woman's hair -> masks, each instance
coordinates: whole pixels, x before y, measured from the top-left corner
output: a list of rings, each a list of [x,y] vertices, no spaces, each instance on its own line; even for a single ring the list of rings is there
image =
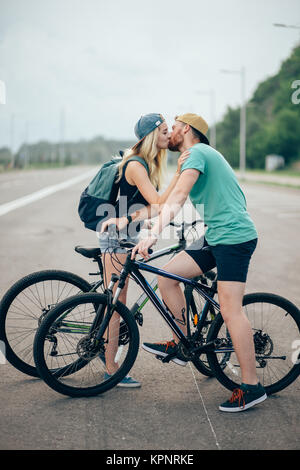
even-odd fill
[[[159,128],[157,128],[146,136],[141,142],[135,149],[127,149],[124,154],[122,161],[119,166],[119,173],[117,181],[120,181],[122,174],[123,168],[126,163],[131,156],[137,155],[141,157],[145,160],[148,165],[149,169],[149,178],[152,184],[158,189],[160,189],[162,185],[163,175],[166,168],[167,153],[166,149],[157,150],[157,141],[159,132]]]

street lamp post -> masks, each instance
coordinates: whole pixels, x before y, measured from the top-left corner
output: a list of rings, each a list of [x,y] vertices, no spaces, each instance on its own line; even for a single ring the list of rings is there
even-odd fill
[[[246,92],[246,74],[245,67],[242,67],[240,71],[232,70],[220,70],[224,73],[235,74],[239,74],[241,78],[241,98],[240,119],[240,173],[243,178],[246,168],[246,96],[245,98]]]
[[[289,25],[281,23],[273,23],[273,26],[278,27],[293,29],[295,29],[299,30],[299,34],[300,32],[300,26],[298,25]],[[299,42],[300,40],[300,33],[299,35]]]
[[[240,125],[240,130],[241,128],[240,135],[240,170],[243,177],[246,169],[246,111],[245,88],[245,69],[246,68],[242,67],[241,72],[241,98],[242,102],[241,106]]]
[[[215,91],[211,89],[212,90],[206,91],[197,91],[198,94],[202,94],[209,95],[210,99],[210,105],[211,123],[209,136],[210,138],[210,143],[213,148],[216,148],[216,125],[215,110],[216,102],[215,95]]]

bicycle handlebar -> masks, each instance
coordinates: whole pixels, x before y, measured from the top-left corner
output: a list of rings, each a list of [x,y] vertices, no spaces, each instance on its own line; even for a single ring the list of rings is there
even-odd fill
[[[168,224],[175,227],[182,228],[187,228],[191,226],[195,227],[194,226],[199,222],[203,222],[202,221],[201,219],[197,219],[190,223],[191,222],[187,222],[177,223],[172,221]]]
[[[197,219],[192,222],[185,222],[179,223],[181,224],[171,221],[169,224],[175,227],[180,228],[183,230],[189,227],[194,227],[198,222],[202,222],[202,220],[201,219]],[[124,248],[128,248],[131,249],[135,247],[135,244],[126,240],[127,239],[119,239],[120,246]],[[153,251],[150,247],[148,250],[149,255],[153,253]]]
[[[128,248],[132,249],[133,248],[137,245],[133,244],[135,243],[129,242],[125,239],[126,240],[122,239],[119,239],[119,243],[121,247]],[[148,250],[149,255],[150,254],[154,253],[153,252],[153,251],[150,247]]]

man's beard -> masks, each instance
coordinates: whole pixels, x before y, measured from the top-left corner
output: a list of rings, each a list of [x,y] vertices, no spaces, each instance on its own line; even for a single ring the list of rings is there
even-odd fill
[[[179,151],[179,148],[182,143],[183,142],[173,142],[170,140],[168,145],[168,149],[175,152]]]

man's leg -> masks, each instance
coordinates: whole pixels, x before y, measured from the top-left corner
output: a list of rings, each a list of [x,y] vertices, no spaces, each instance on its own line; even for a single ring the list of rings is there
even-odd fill
[[[158,276],[158,286],[163,300],[169,310],[178,321],[178,325],[183,333],[186,334],[187,329],[185,324],[181,323],[187,319],[185,296],[178,281]],[[164,270],[187,278],[191,278],[203,274],[199,267],[189,255],[183,251],[177,255],[163,267]],[[162,357],[164,357],[173,352],[176,352],[176,345],[179,341],[179,339],[173,332],[173,340],[160,343],[143,343],[143,347],[146,351]],[[187,363],[184,358],[177,356],[171,360],[180,365],[185,366]]]
[[[172,279],[159,276],[158,279],[158,286],[163,300],[176,319],[182,322],[183,314],[186,319],[186,306],[185,297],[179,281],[173,280]],[[202,271],[198,265],[186,252],[182,251],[167,263],[163,268],[165,271],[188,278],[192,278],[201,275]],[[179,325],[184,334],[187,332],[186,325],[179,323]],[[177,344],[179,340],[175,334],[173,334],[174,339]]]
[[[252,329],[249,321],[242,308],[242,303],[245,287],[245,283],[241,282],[225,281],[218,281],[218,293],[221,312],[231,337],[236,355],[241,369],[241,375],[242,383],[238,390],[234,390],[230,399],[220,405],[219,410],[226,412],[239,412],[247,409],[263,401],[267,398],[264,387],[259,382],[256,372],[256,363]]]
[[[245,283],[241,282],[223,281],[218,281],[218,295],[222,316],[230,334],[241,369],[242,375],[242,382],[247,384],[254,385],[258,383],[258,380],[256,372],[256,364],[252,329],[249,321],[242,308],[242,304],[245,288]]]

